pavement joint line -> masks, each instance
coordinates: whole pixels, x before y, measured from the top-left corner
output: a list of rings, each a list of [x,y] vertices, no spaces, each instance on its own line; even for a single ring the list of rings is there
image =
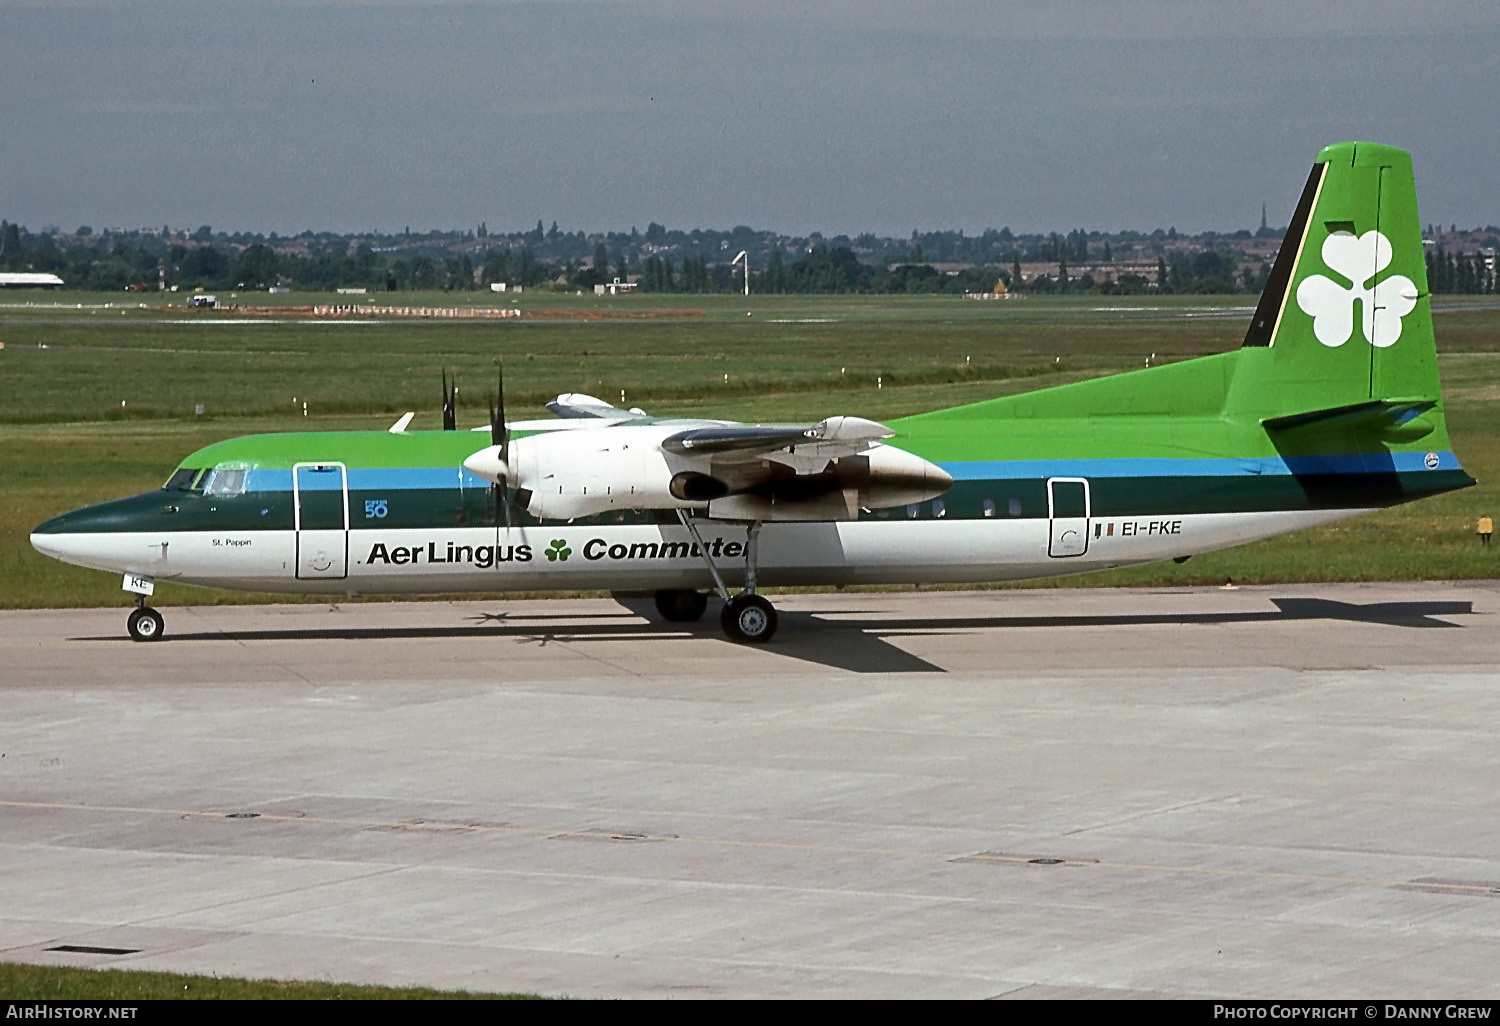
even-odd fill
[[[132,926],[141,926],[164,920],[172,920],[187,915],[242,906],[251,906],[262,903],[273,897],[305,893],[404,872],[413,867],[401,865],[388,865],[366,871],[301,885],[184,908],[171,909],[130,921]],[[237,932],[244,933],[249,923],[273,920],[280,917],[280,912],[268,914],[257,919],[247,919],[236,928]]]
[[[1071,830],[1065,831],[1060,835],[1065,837],[1079,835],[1103,829],[1107,829],[1143,819],[1169,814],[1190,808],[1233,800],[1242,796],[1237,792],[1223,795],[1213,795],[1164,807],[1147,809],[1122,817],[1102,822],[1085,825]]]
[[[1076,868],[1081,866],[1129,872],[1288,881],[1411,890],[1417,883],[1413,880],[1286,871],[1270,869],[1243,869],[1062,857],[1062,866]],[[908,857],[954,862],[1029,865],[1037,858],[1058,856],[994,854],[985,852],[941,852],[918,849],[843,846],[822,844],[799,844],[679,835],[651,834],[653,840],[714,847]],[[230,814],[223,810],[185,810],[138,806],[117,806],[0,800],[0,808],[171,816],[183,819],[224,819]],[[253,819],[268,822],[393,829],[411,828],[412,821],[403,821],[258,813]],[[577,829],[525,827],[516,824],[463,824],[461,832],[507,834],[545,838],[578,834]],[[1422,889],[1455,894],[1493,894],[1493,886],[1459,882],[1420,882]]]
[[[610,668],[635,678],[645,678],[646,674],[615,662],[593,653],[578,643],[567,638],[554,636],[554,640],[558,641],[566,650],[591,661]]]

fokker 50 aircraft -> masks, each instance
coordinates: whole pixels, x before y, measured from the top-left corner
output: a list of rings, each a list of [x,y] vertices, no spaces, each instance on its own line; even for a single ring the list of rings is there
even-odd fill
[[[746,426],[714,421],[657,419],[573,394],[549,404],[559,420],[505,424],[503,410],[491,414],[489,446],[459,431],[406,432],[407,416],[388,432],[273,433],[218,442],[188,456],[161,490],[65,513],[38,526],[30,540],[39,551],[70,563],[120,573],[137,600],[128,628],[138,641],[161,637],[163,617],[144,603],[157,581],[265,591],[391,593],[571,589],[652,592],[666,620],[697,620],[714,590],[723,598],[722,628],[737,641],[764,642],[776,631],[777,614],[758,586],[916,582],[978,582],[1030,578],[1189,556],[1472,485],[1450,448],[1443,411],[1410,156],[1389,146],[1343,142],[1319,153],[1240,350],[895,420],[885,425],[845,415],[796,426]]]

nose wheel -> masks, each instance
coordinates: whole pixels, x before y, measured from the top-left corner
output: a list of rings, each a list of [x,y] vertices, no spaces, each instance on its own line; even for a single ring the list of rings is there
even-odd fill
[[[158,611],[151,607],[140,605],[130,613],[127,622],[127,628],[132,639],[136,641],[154,641],[160,638],[164,630],[164,619]]]

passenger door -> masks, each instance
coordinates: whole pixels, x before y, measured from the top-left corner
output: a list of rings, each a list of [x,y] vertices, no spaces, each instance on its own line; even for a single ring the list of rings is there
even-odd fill
[[[294,466],[294,524],[296,536],[296,577],[300,579],[342,579],[347,577],[348,555],[349,506],[346,465],[336,462],[299,463]]]
[[[1049,557],[1060,558],[1080,556],[1087,552],[1090,512],[1089,482],[1082,478],[1051,478],[1047,480],[1050,533],[1049,538]]]

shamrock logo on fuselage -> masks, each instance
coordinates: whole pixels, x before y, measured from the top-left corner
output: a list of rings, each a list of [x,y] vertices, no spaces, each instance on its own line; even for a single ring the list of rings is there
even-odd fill
[[[549,562],[556,561],[566,561],[571,554],[571,550],[566,544],[565,539],[553,539],[549,547],[544,552],[545,557]]]
[[[1359,300],[1362,310],[1362,331],[1367,341],[1379,348],[1390,347],[1400,338],[1403,317],[1415,307],[1419,295],[1414,282],[1402,275],[1393,275],[1366,288],[1391,263],[1393,252],[1389,241],[1380,231],[1372,230],[1358,237],[1348,232],[1333,232],[1324,240],[1321,251],[1324,264],[1351,282],[1347,287],[1322,274],[1310,275],[1297,287],[1297,305],[1314,320],[1314,333],[1320,343],[1331,348],[1342,346],[1353,336],[1353,305]]]

